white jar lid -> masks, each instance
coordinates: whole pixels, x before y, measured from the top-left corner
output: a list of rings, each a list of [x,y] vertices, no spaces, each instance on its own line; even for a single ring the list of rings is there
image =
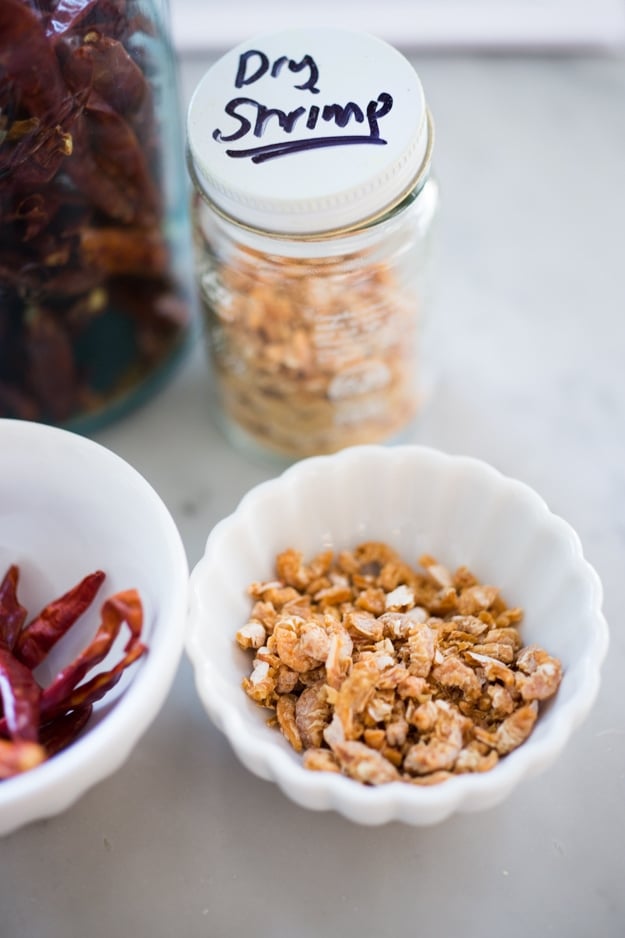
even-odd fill
[[[287,30],[251,39],[227,53],[207,71],[194,93],[188,110],[187,135],[191,170],[202,192],[219,210],[244,225],[267,231],[298,235],[348,228],[386,211],[410,191],[429,160],[431,130],[422,85],[413,67],[395,48],[370,35],[326,28]]]

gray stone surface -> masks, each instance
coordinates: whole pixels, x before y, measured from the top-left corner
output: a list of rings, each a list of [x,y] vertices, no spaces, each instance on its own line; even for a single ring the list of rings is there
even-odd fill
[[[0,841],[0,935],[4,938],[107,938],[112,935],[194,938],[298,938],[402,935],[619,938],[625,931],[625,740],[623,602],[625,563],[625,61],[618,58],[429,56],[416,59],[437,124],[435,163],[443,197],[439,228],[436,287],[427,342],[435,379],[414,439],[454,452],[478,456],[533,486],[577,531],[605,586],[605,613],[613,631],[599,699],[553,768],[522,785],[496,810],[458,816],[425,830],[396,824],[365,830],[335,815],[304,811],[241,766],[201,708],[186,660],[162,712],[122,769],[57,818],[33,824]],[[180,526],[191,564],[197,562],[210,529],[252,485],[274,474],[274,468],[249,462],[229,448],[212,422],[209,378],[200,346],[171,384],[145,407],[97,437],[135,465],[157,488]],[[185,61],[182,74],[185,100],[207,62]]]

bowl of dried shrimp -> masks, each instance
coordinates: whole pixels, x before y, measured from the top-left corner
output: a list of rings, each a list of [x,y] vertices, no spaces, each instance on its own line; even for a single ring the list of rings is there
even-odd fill
[[[523,780],[552,764],[589,710],[597,694],[608,638],[599,579],[584,557],[578,536],[533,490],[480,461],[416,446],[364,446],[302,461],[247,494],[234,512],[211,530],[203,557],[192,572],[187,647],[202,704],[245,766],[260,777],[274,781],[288,797],[309,810],[335,810],[355,822],[371,825],[397,820],[416,825],[433,824],[458,811],[475,811],[499,804]]]

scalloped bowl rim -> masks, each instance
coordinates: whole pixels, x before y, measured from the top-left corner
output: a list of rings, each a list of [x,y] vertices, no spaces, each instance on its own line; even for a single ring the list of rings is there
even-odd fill
[[[554,761],[595,701],[600,686],[600,668],[608,648],[608,626],[602,612],[603,592],[599,576],[583,555],[581,541],[572,527],[549,509],[545,501],[527,484],[505,475],[486,462],[474,457],[454,455],[427,446],[408,444],[389,447],[372,445],[349,447],[335,454],[310,457],[287,468],[281,475],[258,484],[243,496],[235,510],[216,524],[208,535],[204,554],[193,569],[190,580],[190,612],[185,650],[194,668],[197,691],[210,718],[226,736],[239,759],[258,776],[274,781],[289,798],[312,810],[335,810],[352,820],[368,825],[397,820],[423,825],[441,821],[455,811],[472,811],[500,803],[522,779],[541,771]],[[199,587],[223,536],[234,525],[253,514],[256,507],[286,485],[297,484],[309,473],[323,472],[328,465],[362,460],[367,458],[428,460],[482,474],[497,486],[505,486],[558,531],[558,536],[569,544],[577,573],[586,579],[590,597],[589,615],[594,627],[585,652],[586,663],[575,693],[566,702],[557,704],[551,711],[549,729],[537,738],[533,735],[489,772],[463,774],[438,785],[419,787],[397,782],[375,787],[360,785],[339,774],[307,771],[278,745],[271,745],[251,732],[240,708],[220,693],[225,683],[217,662],[205,656],[198,637],[202,628],[202,601]]]
[[[161,548],[172,577],[168,583],[167,621],[159,608],[151,625],[148,654],[129,669],[127,685],[106,716],[94,726],[88,726],[71,746],[34,769],[0,782],[0,835],[8,834],[25,824],[61,813],[98,782],[110,776],[122,766],[141,737],[155,718],[167,696],[184,650],[185,625],[189,590],[189,569],[186,553],[179,531],[165,503],[144,476],[128,462],[104,445],[68,430],[38,423],[15,420],[0,420],[0,433],[55,443],[80,456],[95,459],[140,495],[162,538]],[[171,628],[171,621],[179,623]]]

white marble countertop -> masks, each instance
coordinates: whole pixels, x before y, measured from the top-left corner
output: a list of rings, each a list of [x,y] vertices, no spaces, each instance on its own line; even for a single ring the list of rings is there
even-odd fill
[[[437,123],[435,163],[443,194],[431,347],[437,378],[414,439],[454,452],[478,456],[536,488],[579,532],[586,554],[603,579],[611,640],[600,697],[554,767],[520,786],[500,807],[421,829],[398,825],[362,829],[334,814],[306,812],[241,766],[199,705],[188,661],[182,661],[171,696],[123,768],[58,817],[31,825],[0,841],[0,935],[4,938],[107,938],[111,935],[199,938],[301,938],[433,934],[439,936],[621,938],[625,931],[625,706],[621,691],[625,670],[621,599],[625,562],[625,63],[619,58],[421,56],[417,64]],[[204,351],[198,347],[169,386],[146,406],[96,437],[135,465],[158,489],[181,529],[191,565],[197,561],[211,526],[232,509],[246,490],[275,471],[249,462],[230,449],[212,423]],[[182,76],[185,99],[207,64],[185,61]]]

